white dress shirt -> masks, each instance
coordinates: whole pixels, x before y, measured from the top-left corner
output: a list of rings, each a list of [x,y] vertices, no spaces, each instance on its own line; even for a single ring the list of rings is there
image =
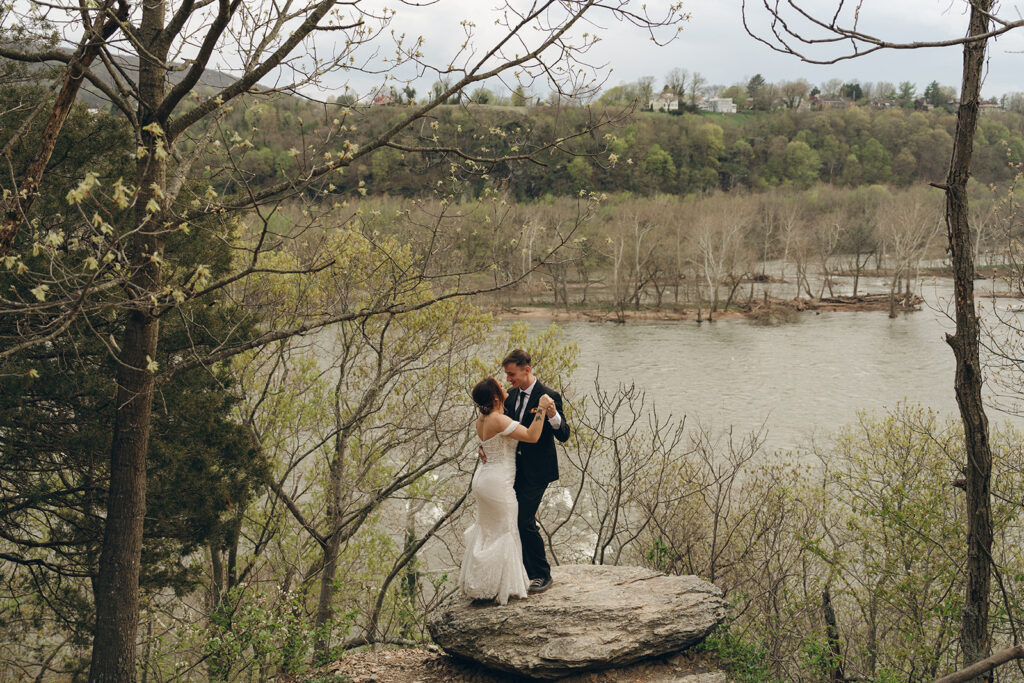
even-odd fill
[[[517,417],[519,422],[522,422],[526,405],[529,401],[529,399],[537,382],[535,378],[533,382],[526,390],[520,390],[520,398],[516,400],[519,404]],[[556,411],[555,415],[549,418],[547,418],[553,429],[558,429],[561,425],[562,420],[560,414]]]

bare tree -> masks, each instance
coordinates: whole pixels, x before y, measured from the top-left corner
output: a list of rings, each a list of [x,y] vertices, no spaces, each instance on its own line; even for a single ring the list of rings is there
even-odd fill
[[[698,98],[701,94],[707,82],[706,78],[698,72],[694,71],[691,75],[687,86],[688,104],[692,106],[696,106]]]
[[[750,225],[755,218],[756,206],[750,198],[734,198],[721,195],[704,201],[695,226],[693,259],[708,288],[711,305],[708,319],[713,321],[713,314],[718,311],[722,286],[728,287],[727,304],[731,302],[739,285],[748,273],[751,251],[746,243],[745,237]]]
[[[879,247],[878,224],[876,220],[878,203],[889,197],[888,189],[873,186],[861,189],[844,197],[837,208],[838,218],[840,222],[842,249],[849,259],[854,275],[852,290],[852,296],[857,297],[861,277],[866,266]]]
[[[1011,19],[994,14],[994,0],[963,0],[969,15],[966,37],[926,41],[900,42],[865,33],[860,27],[863,2],[840,0],[835,8],[824,12],[798,0],[777,3],[743,0],[743,24],[750,35],[773,49],[812,63],[827,64],[887,49],[912,49],[962,45],[964,57],[954,145],[945,183],[933,183],[945,192],[947,238],[953,264],[956,311],[956,332],[946,337],[957,361],[954,387],[966,438],[967,462],[965,476],[968,536],[968,574],[961,631],[962,662],[967,666],[986,658],[990,650],[989,629],[989,599],[992,570],[992,519],[990,495],[992,468],[992,451],[989,439],[988,420],[981,397],[980,326],[974,300],[975,267],[967,188],[978,118],[985,55],[989,40],[1024,25],[1024,19]],[[767,17],[767,26],[752,23],[762,17]]]
[[[875,97],[885,99],[895,99],[898,93],[897,89],[894,83],[886,81],[879,81],[874,84],[873,92]],[[868,92],[865,89],[865,94]]]
[[[669,508],[695,492],[687,482],[683,439],[685,419],[659,418],[655,409],[648,406],[644,393],[635,386],[619,385],[611,391],[602,388],[599,378],[595,378],[594,390],[573,407],[579,427],[566,450],[567,472],[563,473],[564,503],[554,519],[544,527],[557,561],[617,564],[627,558],[635,561],[638,540],[649,536],[650,526]]]
[[[843,84],[842,79],[833,78],[821,83],[820,88],[822,95],[829,97],[838,97]]]
[[[841,227],[839,216],[827,216],[813,233],[812,240],[813,248],[818,260],[822,277],[822,282],[817,297],[822,298],[827,287],[830,296],[834,296],[833,283],[833,261],[840,243]]]
[[[606,226],[611,233],[603,241],[600,252],[611,266],[611,296],[620,322],[625,320],[625,308],[630,306],[637,311],[646,298],[649,288],[654,288],[656,301],[660,304],[662,293],[660,288],[667,275],[665,263],[658,251],[664,246],[659,236],[660,230],[669,215],[657,201],[645,201],[629,205],[619,205],[607,214]]]
[[[799,79],[794,81],[789,81],[782,83],[779,87],[780,98],[786,108],[795,110],[800,108],[804,100],[810,91],[811,86],[805,79]]]
[[[880,237],[885,243],[892,259],[893,271],[890,286],[890,316],[895,318],[895,304],[901,279],[905,284],[904,295],[910,297],[910,282],[918,270],[918,265],[939,233],[941,226],[936,208],[930,205],[924,193],[918,190],[909,190],[879,204],[875,216]],[[908,305],[910,301],[904,301],[904,305]]]
[[[800,241],[804,228],[804,218],[802,204],[797,198],[784,196],[777,192],[772,192],[762,199],[762,210],[761,229],[764,240],[761,255],[763,261],[769,258],[773,247],[779,251],[776,255],[780,261],[779,277],[785,281],[786,270],[794,250]],[[797,293],[800,289],[802,270],[798,270]]]
[[[689,74],[686,69],[679,67],[674,67],[665,75],[665,86],[667,87],[681,98],[685,92]]]
[[[623,231],[618,231],[612,236],[607,237],[600,249],[601,256],[611,264],[611,295],[618,322],[625,322],[625,309],[629,301],[630,285],[627,236]]]

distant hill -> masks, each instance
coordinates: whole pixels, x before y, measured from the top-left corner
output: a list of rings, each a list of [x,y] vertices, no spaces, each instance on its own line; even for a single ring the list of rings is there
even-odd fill
[[[427,148],[437,144],[458,138],[460,147],[480,158],[529,152],[535,141],[566,137],[560,148],[536,151],[537,164],[503,162],[475,169],[456,156],[430,151],[404,154],[386,147],[353,164],[344,177],[333,180],[339,192],[347,192],[360,185],[369,193],[419,197],[443,183],[455,167],[468,175],[467,194],[482,193],[485,187],[499,186],[520,201],[546,196],[576,196],[581,190],[683,195],[722,190],[763,190],[775,187],[809,188],[819,182],[846,188],[877,184],[901,186],[944,179],[956,125],[955,116],[941,108],[925,111],[897,108],[848,107],[815,111],[784,110],[730,114],[686,113],[679,115],[639,112],[622,119],[620,108],[528,107],[459,104],[438,106],[423,125],[404,130],[401,141],[408,147]],[[359,105],[350,109],[335,101],[326,105],[284,95],[248,99],[226,116],[222,125],[252,145],[236,159],[250,183],[274,183],[309,162],[305,157],[311,141],[325,141],[315,154],[343,155],[346,142],[359,145],[410,112],[407,104]],[[1017,171],[1007,160],[1024,159],[1024,114],[993,109],[981,116],[972,169],[972,177],[985,184],[1012,179]],[[210,96],[236,80],[230,72],[206,70],[196,88],[201,96]],[[86,83],[80,100],[90,107],[107,108],[105,97]],[[332,126],[334,118],[343,118],[359,127],[340,136]],[[594,132],[588,126],[602,113],[619,120]],[[170,83],[180,82],[186,64],[169,72]],[[131,76],[137,68],[125,61],[119,66]]]
[[[202,96],[210,95],[233,83],[237,78],[229,73],[208,69],[203,72],[195,89]],[[79,94],[79,101],[90,107],[104,108],[110,105],[109,98],[86,80]],[[48,62],[29,66],[30,71],[37,73],[44,82],[50,78],[62,76],[62,65],[58,62]],[[137,62],[124,59],[115,59],[116,66],[129,78],[133,80],[137,78]],[[188,69],[188,65],[183,63],[174,64],[168,74],[169,83],[173,85],[181,81]],[[93,72],[107,84],[112,85],[113,81],[106,69],[101,64],[98,68],[93,68]]]
[[[465,169],[473,194],[498,185],[522,201],[546,196],[576,196],[581,190],[684,195],[720,190],[763,190],[775,187],[809,188],[819,182],[844,188],[878,184],[902,186],[944,179],[956,124],[955,116],[942,109],[926,111],[856,107],[818,111],[789,110],[730,114],[689,113],[674,115],[640,112],[591,132],[587,126],[604,112],[613,118],[621,110],[539,106],[517,107],[461,104],[440,106],[431,112],[429,122],[408,130],[399,142],[422,148],[457,139],[463,150],[479,157],[522,154],[540,140],[567,137],[560,150],[537,150],[537,164],[501,162],[476,171],[456,155],[429,151],[405,154],[386,148],[356,162],[337,183],[340,191],[350,191],[361,181],[368,193],[418,197],[443,183],[454,167]],[[239,161],[252,182],[272,182],[304,160],[300,152],[313,140],[329,141],[317,153],[342,154],[346,140],[360,144],[407,114],[409,105],[399,104],[345,108],[339,104],[317,104],[290,97],[275,97],[238,107],[222,123],[253,145]],[[971,173],[982,184],[1010,180],[1017,171],[1008,161],[1024,158],[1024,116],[1010,111],[989,111],[980,118]],[[359,128],[355,133],[331,134],[331,121],[344,113]]]

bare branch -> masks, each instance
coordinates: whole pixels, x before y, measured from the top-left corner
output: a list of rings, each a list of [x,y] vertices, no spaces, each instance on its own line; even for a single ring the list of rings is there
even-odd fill
[[[753,38],[776,52],[793,55],[810,64],[827,65],[861,57],[880,50],[907,50],[948,47],[973,43],[982,43],[1024,26],[1024,19],[1010,20],[998,19],[989,13],[997,27],[981,33],[950,39],[900,42],[865,33],[857,29],[856,21],[851,25],[842,25],[840,15],[844,3],[839,3],[835,12],[828,18],[820,18],[802,7],[797,0],[742,0],[741,4],[744,29]],[[784,13],[787,9],[824,33],[825,37],[815,38],[793,27],[786,20]],[[848,44],[848,51],[841,54],[827,57],[816,57],[807,49],[822,46],[834,46]],[[751,26],[750,17],[759,10],[769,15],[769,37]],[[748,6],[759,4],[763,7],[753,10]]]

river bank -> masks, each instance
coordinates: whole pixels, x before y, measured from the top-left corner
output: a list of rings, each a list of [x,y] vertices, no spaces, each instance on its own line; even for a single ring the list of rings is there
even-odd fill
[[[733,304],[729,309],[710,312],[708,307],[670,305],[659,307],[644,306],[619,310],[606,307],[560,307],[539,305],[521,306],[496,306],[489,309],[500,320],[549,320],[555,322],[619,322],[677,321],[704,322],[743,319],[759,322],[785,322],[805,311],[825,312],[846,311],[890,311],[889,294],[865,294],[854,297],[847,296],[812,298],[797,297],[792,299],[764,298],[747,303]],[[895,309],[900,312],[919,310],[923,300],[920,296],[913,295],[908,299],[901,296],[896,299]]]

